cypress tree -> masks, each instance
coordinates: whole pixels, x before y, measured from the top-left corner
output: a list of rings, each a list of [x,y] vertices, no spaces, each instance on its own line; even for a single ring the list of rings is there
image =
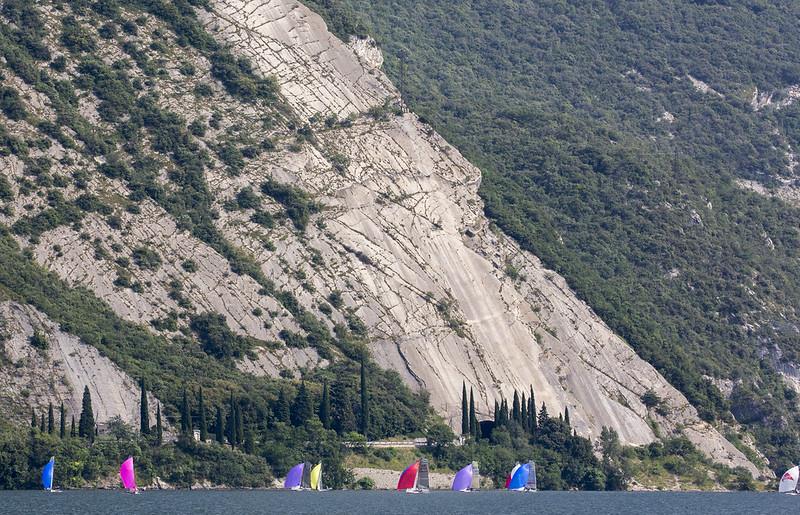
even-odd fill
[[[252,429],[248,427],[244,434],[244,449],[245,453],[249,454],[253,454],[255,450],[255,446],[254,437]]]
[[[570,419],[568,406],[565,407],[564,418],[564,422],[568,430],[570,427]]]
[[[199,389],[198,400],[199,419],[200,441],[205,443],[208,438],[206,415],[204,404],[203,389],[201,385]]]
[[[536,409],[535,397],[534,392],[531,385],[530,390],[529,406],[530,428],[530,433],[535,434],[538,428]]]
[[[43,412],[40,417],[40,423],[39,428],[40,432],[44,433],[46,431],[46,427],[45,416]]]
[[[226,435],[228,439],[228,441],[232,448],[236,448],[236,438],[237,434],[236,421],[236,409],[234,399],[232,391],[230,395],[229,406],[229,413],[227,419]]]
[[[304,425],[313,415],[313,408],[304,381],[302,381],[297,393],[292,404],[290,417],[292,425],[299,427]]]
[[[161,403],[157,404],[156,421],[156,444],[160,447],[163,443],[163,430],[161,412],[160,408],[160,404]]]
[[[149,409],[145,383],[144,378],[140,378],[140,385],[141,394],[140,399],[140,433],[144,435],[150,434]]]
[[[187,393],[185,386],[183,389],[183,393],[181,411],[181,430],[182,434],[191,436],[192,432],[191,411]]]
[[[466,435],[470,433],[470,423],[468,411],[468,403],[465,383],[466,382],[462,381],[462,405],[461,434]]]
[[[216,441],[221,444],[224,444],[224,433],[222,412],[221,408],[217,405],[216,410],[215,433]]]
[[[494,410],[493,419],[496,427],[497,426],[499,425],[499,406],[497,400],[495,400],[494,403]]]
[[[478,424],[475,409],[474,395],[474,391],[471,387],[470,391],[469,408],[469,434],[474,437],[478,436],[477,435],[477,428]]]
[[[73,438],[77,436],[76,426],[75,422],[75,418],[73,414],[71,417],[71,423],[70,436],[73,437]]]
[[[289,403],[283,388],[279,392],[278,397],[275,404],[274,413],[277,421],[287,424],[291,424],[290,414],[290,410]]]
[[[525,431],[529,431],[529,420],[527,406],[527,402],[524,391],[521,397],[521,406],[520,423]]]
[[[60,420],[59,435],[61,439],[65,438],[66,434],[66,413],[63,401],[60,406]]]
[[[512,419],[516,422],[520,422],[520,413],[521,415],[520,406],[520,401],[519,396],[516,390],[514,392],[512,410]]]
[[[330,407],[329,389],[327,380],[325,380],[323,386],[322,397],[320,403],[318,414],[320,420],[322,424],[325,429],[331,429],[330,411],[331,405]]]
[[[336,380],[331,387],[331,426],[337,433],[341,434],[356,430],[356,423],[353,406],[354,403],[351,397],[347,384],[342,380]]]
[[[31,428],[34,429],[37,427],[37,419],[36,414],[34,409],[32,407],[31,412]]]
[[[360,377],[361,403],[360,433],[366,438],[368,437],[369,422],[370,418],[369,411],[369,401],[367,389],[366,366],[365,362],[367,357],[362,356],[361,363]]]
[[[235,403],[235,412],[236,420],[235,418],[236,426],[236,442],[239,447],[244,443],[244,431],[243,416],[240,402]]]
[[[54,413],[52,402],[50,402],[48,406],[47,432],[50,434],[54,434],[55,430],[55,426]]]
[[[89,438],[90,442],[94,442],[95,430],[95,423],[92,406],[91,397],[88,386],[85,386],[82,401],[82,409],[79,420],[79,429],[78,433],[80,437]]]

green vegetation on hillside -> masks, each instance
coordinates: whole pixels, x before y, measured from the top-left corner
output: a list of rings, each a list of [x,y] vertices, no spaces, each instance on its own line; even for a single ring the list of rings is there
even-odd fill
[[[742,190],[734,181],[745,178],[771,185],[788,176],[788,143],[796,150],[800,135],[800,105],[755,112],[749,103],[755,90],[775,93],[774,100],[786,99],[786,87],[800,83],[800,33],[795,28],[800,15],[796,1],[748,2],[624,1],[620,2],[498,1],[441,2],[346,0],[308,4],[321,10],[334,28],[359,25],[343,19],[357,12],[384,49],[387,71],[412,108],[484,171],[481,193],[490,219],[561,274],[607,323],[687,396],[706,420],[736,418],[754,430],[774,469],[782,470],[800,454],[795,393],[783,384],[774,370],[779,361],[797,362],[800,289],[799,210]],[[734,380],[734,395],[727,400],[708,378]],[[706,82],[713,91],[699,92],[689,77]]]

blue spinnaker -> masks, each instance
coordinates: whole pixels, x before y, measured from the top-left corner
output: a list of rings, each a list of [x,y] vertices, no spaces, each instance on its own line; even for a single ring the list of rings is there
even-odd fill
[[[530,467],[527,463],[520,466],[512,478],[507,489],[512,490],[524,489],[527,482],[530,471]]]
[[[49,461],[44,467],[42,471],[42,482],[44,490],[51,490],[53,485],[54,465],[54,456]]]

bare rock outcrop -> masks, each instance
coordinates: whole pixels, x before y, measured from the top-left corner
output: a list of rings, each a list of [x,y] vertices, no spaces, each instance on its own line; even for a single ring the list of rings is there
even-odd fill
[[[74,416],[77,423],[80,414],[84,386],[88,386],[91,395],[95,421],[101,425],[117,415],[125,422],[135,426],[139,423],[140,395],[137,383],[108,359],[102,356],[96,348],[81,342],[79,338],[64,332],[46,316],[31,307],[12,302],[2,302],[0,306],[0,317],[3,333],[2,341],[4,366],[0,367],[0,402],[5,413],[13,413],[22,418],[29,417],[31,407],[41,414],[47,409],[48,403],[53,403],[57,411],[59,404],[64,402],[68,418]],[[43,335],[47,343],[47,349],[37,349],[29,343],[35,331]],[[148,403],[151,408],[151,420],[155,420],[155,408],[157,400],[151,396]]]

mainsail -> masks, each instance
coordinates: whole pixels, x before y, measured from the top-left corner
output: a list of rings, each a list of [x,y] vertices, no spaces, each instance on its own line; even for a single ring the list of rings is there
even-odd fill
[[[472,490],[480,490],[480,472],[478,462],[472,462],[473,470],[473,477],[471,487]]]
[[[304,464],[303,462],[292,467],[288,473],[286,479],[284,483],[284,488],[291,489],[300,487],[303,474]]]
[[[455,476],[451,487],[453,491],[465,492],[470,490],[472,486],[473,474],[473,465],[469,464],[458,471]]]
[[[529,464],[525,464],[517,467],[514,473],[508,486],[508,490],[520,491],[524,490],[526,484],[528,480],[530,469]]]
[[[53,483],[54,469],[54,457],[51,457],[48,463],[44,467],[42,471],[42,482],[44,490],[52,490]]]
[[[537,489],[536,467],[535,462],[531,460],[528,462],[529,472],[528,478],[525,487],[525,491],[536,491]]]
[[[303,465],[302,477],[301,480],[300,487],[304,489],[311,489],[311,466],[309,462],[305,462]]]
[[[427,490],[430,488],[429,479],[429,465],[428,460],[423,458],[420,463],[418,476],[417,481],[417,490]]]
[[[800,466],[795,466],[785,472],[781,478],[779,485],[779,493],[793,493],[798,491],[798,481],[800,478]]]
[[[416,486],[416,481],[420,466],[420,460],[417,460],[410,465],[402,472],[397,486],[397,490],[403,490],[412,489]]]
[[[322,480],[321,476],[322,470],[322,463],[320,462],[311,469],[310,476],[310,488],[313,490],[322,490]]]
[[[135,479],[133,458],[129,456],[125,461],[121,464],[119,472],[122,483],[125,489],[129,491],[136,491],[137,489]]]

